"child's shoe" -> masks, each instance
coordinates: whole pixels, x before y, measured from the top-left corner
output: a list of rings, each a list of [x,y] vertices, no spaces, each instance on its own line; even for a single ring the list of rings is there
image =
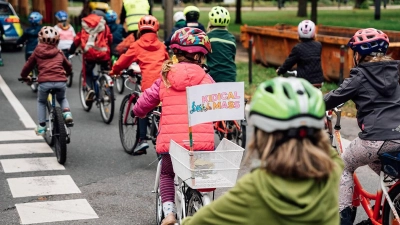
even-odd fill
[[[67,123],[72,123],[73,121],[72,115],[71,112],[63,112],[63,116],[65,123],[69,124]]]
[[[88,104],[94,101],[95,93],[93,90],[89,90],[86,96],[86,100],[85,98],[86,104]]]
[[[177,221],[176,222],[176,217],[174,213],[169,213],[164,219],[161,224],[162,225],[174,225]]]
[[[36,135],[39,136],[44,136],[45,133],[47,128],[45,127],[47,126],[41,127],[43,126],[38,125],[35,130]]]
[[[4,66],[4,64],[2,58],[0,58],[0,66]]]

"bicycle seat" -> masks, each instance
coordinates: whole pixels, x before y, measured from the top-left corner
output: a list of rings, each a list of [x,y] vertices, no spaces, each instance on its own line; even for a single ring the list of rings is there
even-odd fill
[[[50,94],[54,95],[58,92],[60,91],[57,89],[50,89],[49,92]]]

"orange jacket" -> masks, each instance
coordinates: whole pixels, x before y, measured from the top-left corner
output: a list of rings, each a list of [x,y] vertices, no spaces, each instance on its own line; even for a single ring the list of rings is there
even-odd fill
[[[135,38],[133,33],[131,34],[125,38],[122,42],[117,45],[115,50],[117,51],[119,55],[121,55],[125,53],[129,48],[132,43],[135,42]]]
[[[128,68],[132,62],[138,62],[142,72],[142,81],[141,86],[143,91],[150,87],[161,75],[161,71],[163,62],[169,58],[165,45],[159,41],[156,33],[147,33],[142,36],[135,42],[131,45],[127,52],[119,57],[118,61],[114,63],[111,74],[119,74],[124,69]]]

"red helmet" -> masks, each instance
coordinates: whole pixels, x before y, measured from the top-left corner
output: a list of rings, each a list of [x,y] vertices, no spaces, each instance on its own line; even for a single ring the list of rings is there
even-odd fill
[[[170,46],[171,49],[178,49],[185,52],[192,53],[200,53],[207,54],[211,52],[211,43],[207,35],[201,30],[197,28],[195,28],[186,27],[178,30],[174,33],[171,39]]]
[[[356,52],[357,52],[361,55],[376,55],[376,53],[381,53],[385,54],[389,46],[389,39],[387,35],[383,32],[379,30],[372,28],[368,28],[366,29],[362,29],[357,31],[348,43],[348,46]]]
[[[146,15],[141,18],[138,25],[139,29],[139,31],[146,30],[150,30],[156,32],[159,30],[159,23],[157,19],[153,16],[149,15]]]

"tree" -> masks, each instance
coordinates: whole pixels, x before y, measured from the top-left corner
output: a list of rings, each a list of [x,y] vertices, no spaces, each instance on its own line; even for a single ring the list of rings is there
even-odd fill
[[[311,8],[311,21],[313,21],[315,25],[316,23],[317,25],[317,0],[311,0],[312,7]]]
[[[297,17],[307,17],[307,0],[298,0],[298,6]]]
[[[241,7],[242,3],[241,0],[236,0],[236,15],[235,24],[242,24],[241,13]]]

